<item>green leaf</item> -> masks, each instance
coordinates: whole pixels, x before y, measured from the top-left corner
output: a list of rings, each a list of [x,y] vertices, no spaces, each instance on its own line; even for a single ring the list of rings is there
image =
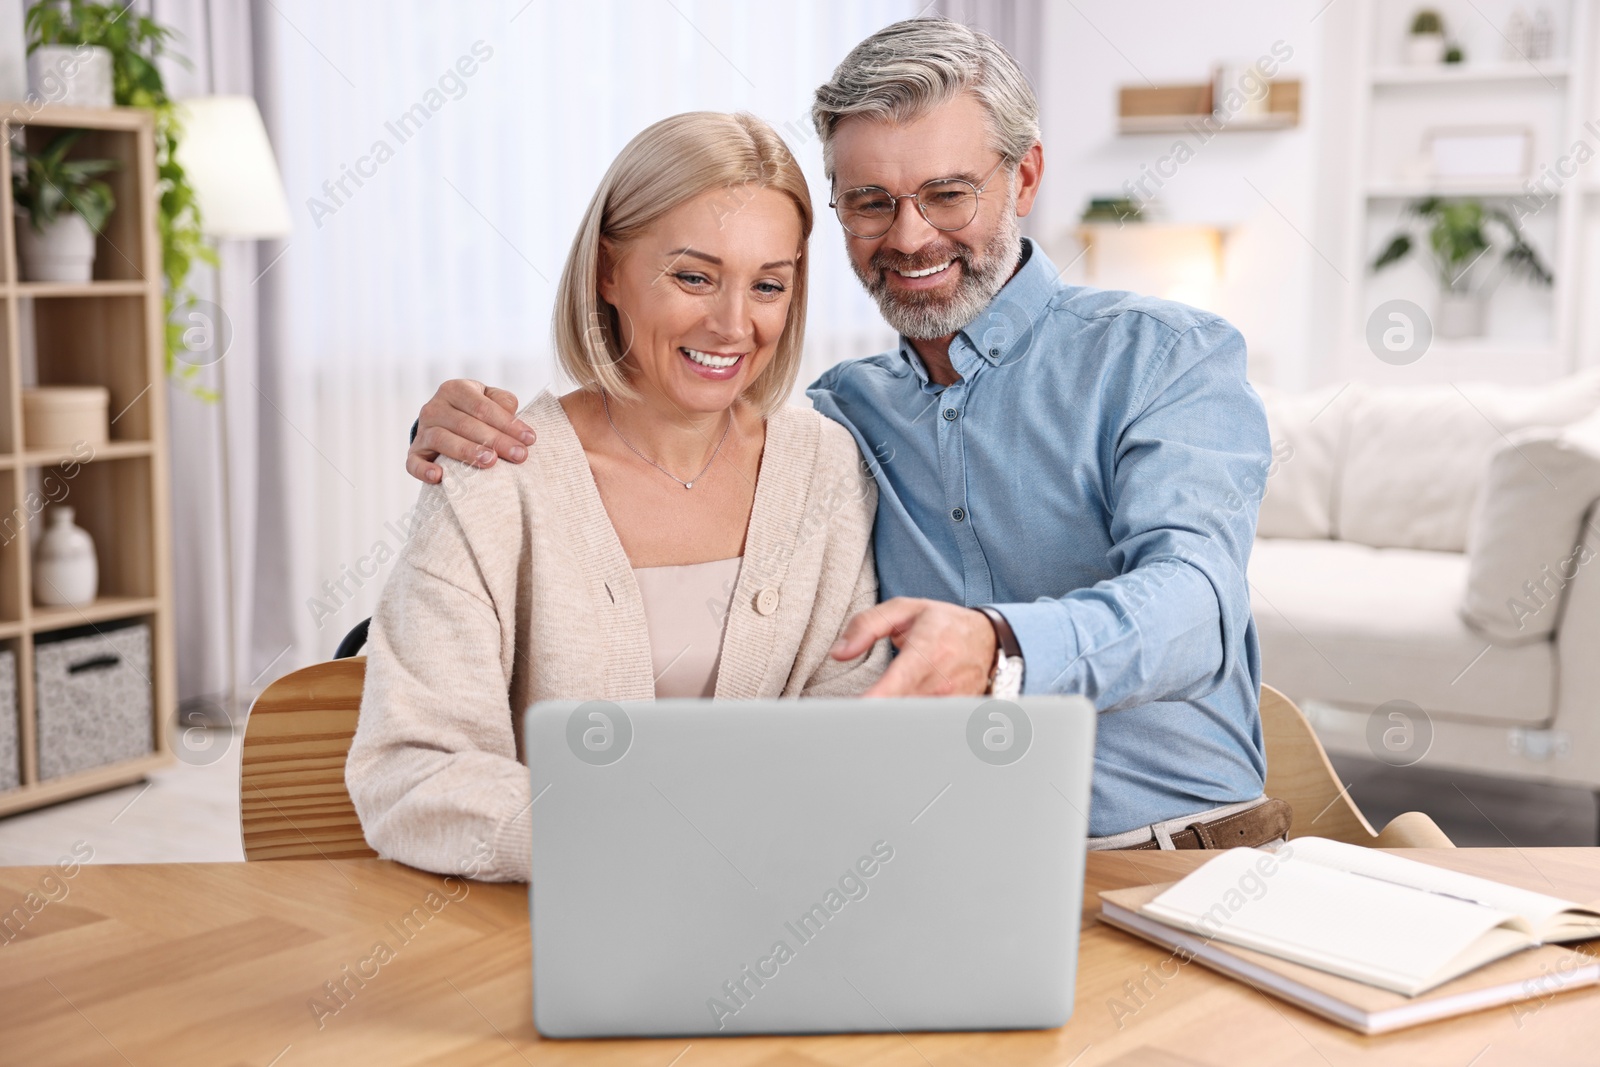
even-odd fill
[[[1371,269],[1377,271],[1404,258],[1412,249],[1412,240],[1410,234],[1400,233],[1393,236],[1389,244],[1373,263]]]

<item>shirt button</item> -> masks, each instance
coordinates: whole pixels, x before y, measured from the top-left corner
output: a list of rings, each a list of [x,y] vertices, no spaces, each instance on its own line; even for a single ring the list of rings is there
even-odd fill
[[[755,610],[763,616],[771,616],[776,610],[779,603],[779,593],[776,588],[768,587],[760,591],[755,598]]]
[[[943,417],[948,421],[954,421],[958,415],[957,409],[950,407],[943,410]]]
[[[957,507],[952,510],[950,514],[952,519],[957,523],[964,521],[966,514],[963,508]]]
[[[988,350],[991,358],[999,358],[1000,354],[1000,350],[997,346]]]

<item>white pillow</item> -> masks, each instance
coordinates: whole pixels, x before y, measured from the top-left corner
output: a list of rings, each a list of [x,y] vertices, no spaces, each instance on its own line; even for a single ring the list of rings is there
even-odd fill
[[[1484,487],[1473,514],[1469,543],[1469,576],[1460,614],[1470,627],[1498,645],[1518,645],[1546,639],[1556,630],[1565,589],[1580,568],[1593,564],[1600,551],[1600,522],[1592,510],[1600,495],[1600,413],[1560,431],[1537,430],[1514,433],[1489,461]]]
[[[1474,503],[1491,456],[1517,431],[1536,427],[1557,428],[1579,420],[1600,408],[1600,372],[1591,372],[1540,386],[1526,387],[1474,384],[1372,389],[1350,413],[1348,434],[1338,479],[1334,533],[1339,539],[1375,546],[1464,552]]]
[[[1292,393],[1259,384],[1254,386],[1264,402],[1272,445],[1272,460],[1258,522],[1257,536],[1268,538],[1327,539],[1333,537],[1332,512],[1334,487],[1347,416],[1365,390],[1357,383],[1331,386],[1306,393]]]

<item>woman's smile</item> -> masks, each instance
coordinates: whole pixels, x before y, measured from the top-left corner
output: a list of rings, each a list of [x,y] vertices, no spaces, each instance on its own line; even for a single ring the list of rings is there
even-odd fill
[[[727,381],[736,376],[742,368],[747,352],[722,352],[702,350],[681,346],[678,351],[692,371],[707,379],[717,381]]]

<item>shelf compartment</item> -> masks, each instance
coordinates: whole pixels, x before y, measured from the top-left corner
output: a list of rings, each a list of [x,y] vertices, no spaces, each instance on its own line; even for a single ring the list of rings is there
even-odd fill
[[[152,383],[150,362],[141,358],[129,358],[129,348],[156,344],[147,331],[159,335],[160,323],[152,330],[146,314],[146,296],[75,297],[33,301],[33,314],[39,385],[102,385],[110,388],[109,433],[111,441],[148,441],[154,436],[153,404],[147,402]]]
[[[142,213],[148,209],[139,189],[140,139],[133,130],[98,128],[79,123],[78,109],[47,109],[53,117],[64,116],[64,121],[42,121],[36,116],[26,126],[24,135],[28,149],[33,152],[41,151],[65,131],[79,129],[87,131],[68,153],[71,159],[112,159],[118,164],[116,169],[100,176],[112,189],[114,208],[97,240],[93,274],[94,280],[146,282],[144,237],[147,231]],[[26,285],[19,260],[17,279]],[[27,225],[26,219],[18,218],[16,226]]]
[[[18,473],[24,490],[23,503],[29,513],[30,547],[48,526],[52,506],[68,506],[74,510],[74,522],[92,537],[98,565],[100,598],[86,608],[61,608],[34,604],[30,594],[27,618],[34,630],[42,629],[41,616],[59,615],[69,626],[78,621],[108,618],[138,610],[128,600],[146,601],[157,596],[156,549],[153,537],[154,483],[153,457],[109,459],[60,468],[32,468]]]

